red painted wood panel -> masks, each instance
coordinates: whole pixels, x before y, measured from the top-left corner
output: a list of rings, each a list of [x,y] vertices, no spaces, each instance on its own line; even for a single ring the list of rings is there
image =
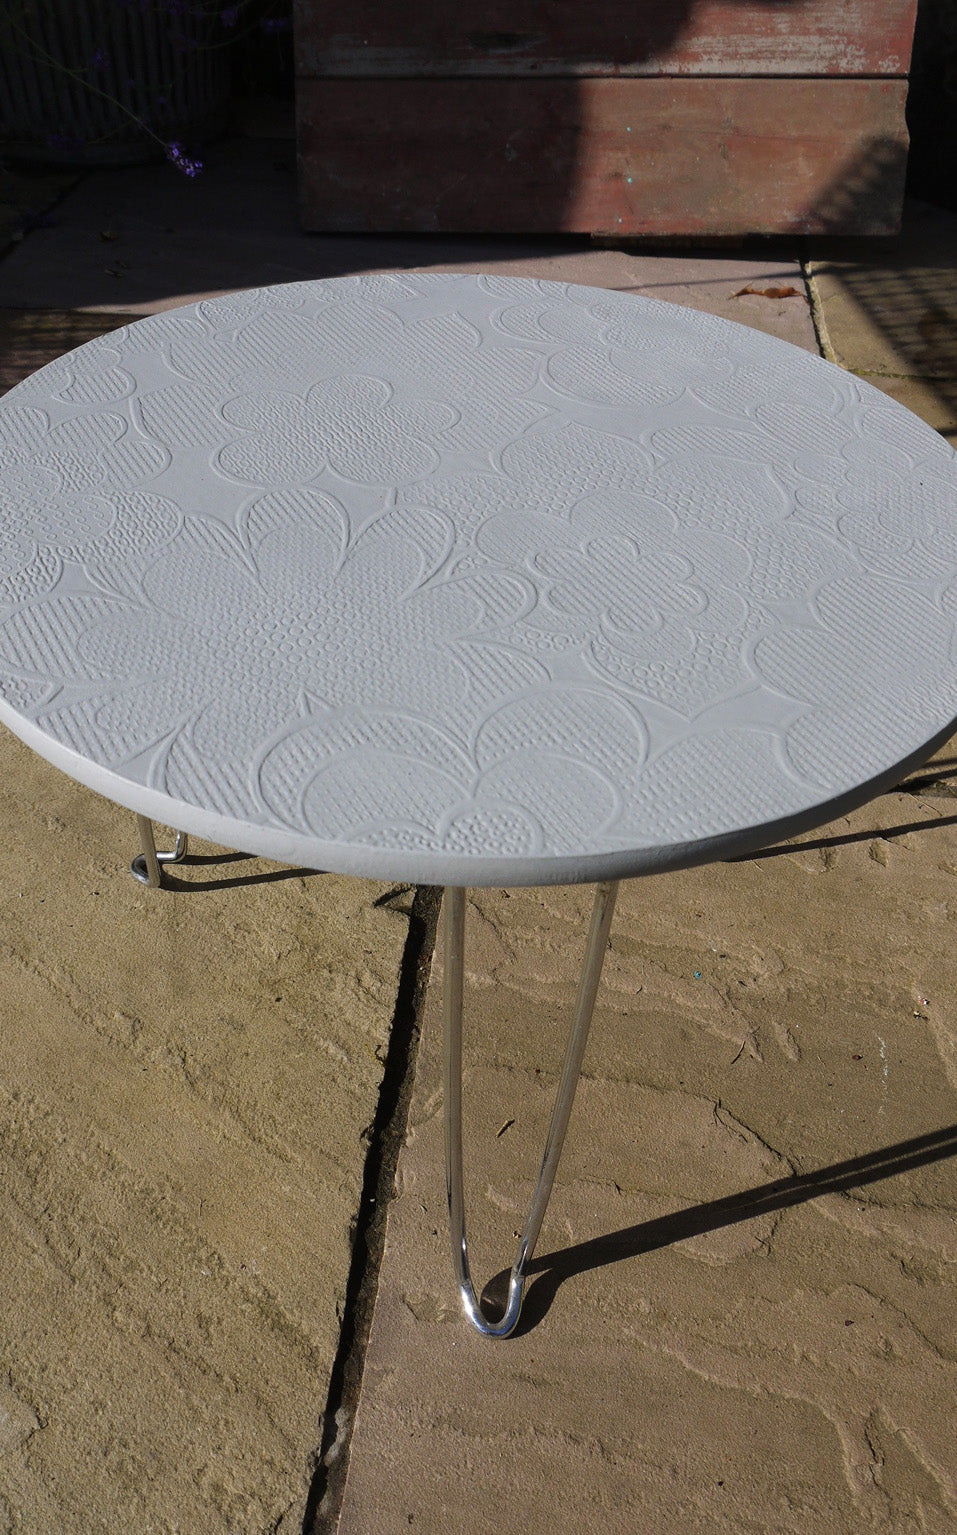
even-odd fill
[[[892,233],[898,226],[906,158],[903,81],[716,79],[300,81],[298,96],[303,227],[328,231],[393,231],[577,232],[664,236],[791,232]]]
[[[299,76],[360,76],[673,75],[719,75],[902,76],[908,71],[917,0],[481,0],[481,4],[450,0],[295,0],[296,71]]]

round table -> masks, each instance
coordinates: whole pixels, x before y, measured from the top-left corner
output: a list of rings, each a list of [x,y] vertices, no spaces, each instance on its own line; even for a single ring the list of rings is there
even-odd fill
[[[957,471],[953,450],[929,428],[867,384],[786,343],[709,315],[609,291],[504,277],[396,273],[299,283],[229,295],[146,319],[89,343],[17,385],[0,404],[0,720],[52,763],[140,816],[147,876],[159,883],[152,818],[232,847],[311,867],[446,887],[447,1150],[455,1259],[467,1312],[484,1333],[511,1332],[570,1111],[619,879],[745,853],[821,823],[891,786],[952,733],[957,715]],[[504,1319],[486,1319],[468,1280],[461,1187],[461,1018],[465,888],[589,881],[600,887],[554,1120]]]

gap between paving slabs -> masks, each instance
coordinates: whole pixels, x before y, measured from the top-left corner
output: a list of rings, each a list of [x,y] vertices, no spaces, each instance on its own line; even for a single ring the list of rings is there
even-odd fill
[[[377,1291],[389,1203],[393,1196],[397,1159],[405,1137],[420,1029],[420,1019],[435,942],[442,892],[436,888],[424,888],[416,892],[389,1050],[376,1119],[372,1129],[339,1347],[331,1379],[318,1463],[304,1519],[303,1535],[335,1535],[345,1489],[353,1424],[362,1384],[363,1367]],[[823,300],[815,283],[813,261],[805,250],[799,262],[820,355],[841,365],[829,340]],[[920,776],[899,785],[905,793],[957,795],[947,763],[938,764],[944,771],[935,774],[931,763]]]
[[[420,1031],[420,1021],[434,950],[442,896],[440,887],[418,887],[414,895],[387,1053],[375,1116],[368,1132],[369,1146],[357,1216],[338,1347],[331,1374],[327,1401],[322,1421],[322,1436],[303,1521],[303,1535],[335,1535],[346,1479],[352,1427],[359,1396],[384,1247],[388,1207],[394,1195],[398,1156],[406,1134]],[[384,904],[395,897],[391,890],[376,903]]]
[[[957,217],[944,209],[915,201],[905,203],[902,228],[898,236],[871,242],[839,237],[807,239],[802,264],[811,304],[821,354],[876,387],[923,418],[952,444],[957,443],[957,317],[954,306]]]
[[[442,890],[431,888],[417,891],[402,969],[394,1035],[391,1041],[378,1112],[372,1133],[340,1345],[332,1376],[319,1461],[306,1512],[302,1535],[336,1535],[345,1489],[355,1412],[361,1389],[366,1350],[377,1293],[389,1203],[393,1197],[397,1158],[405,1137],[419,1041],[421,1019],[441,907]],[[957,798],[957,763],[949,743],[937,757],[903,780],[894,792],[908,796]],[[845,1173],[844,1188],[853,1189],[889,1174],[883,1165],[874,1170],[850,1163],[831,1171]],[[935,1160],[939,1154],[936,1135],[913,1145],[914,1166]],[[782,1185],[782,1203],[800,1202],[811,1195]],[[920,822],[882,830],[882,841],[916,829]],[[721,1202],[722,1207],[737,1208],[745,1196],[737,1194]],[[825,1191],[816,1174],[806,1181],[816,1194]],[[764,856],[795,850],[783,845],[762,850]],[[603,1250],[610,1239],[598,1237],[587,1246]],[[680,1240],[683,1234],[676,1229],[668,1241]],[[755,1214],[749,1204],[744,1218]],[[863,840],[860,833],[845,840]]]

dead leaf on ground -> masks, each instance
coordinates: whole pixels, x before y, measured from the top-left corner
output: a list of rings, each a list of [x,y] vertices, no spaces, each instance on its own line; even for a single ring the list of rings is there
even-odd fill
[[[792,297],[803,297],[807,303],[807,296],[791,285],[786,286],[770,287],[761,290],[749,284],[733,294],[735,298],[746,295],[754,295],[776,300]]]

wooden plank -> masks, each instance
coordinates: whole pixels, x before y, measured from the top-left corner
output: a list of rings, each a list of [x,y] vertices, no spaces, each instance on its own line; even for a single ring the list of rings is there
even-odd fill
[[[138,314],[43,310],[28,310],[1,308],[0,313],[0,395],[39,368],[82,344],[141,318]]]
[[[302,77],[338,76],[415,77],[550,75],[718,75],[903,76],[908,71],[917,0],[651,0],[482,0],[482,4],[455,4],[448,0],[294,0],[296,71]]]
[[[659,79],[330,81],[298,83],[301,206],[304,228],[329,231],[589,232],[616,235],[737,235],[747,233],[893,233],[898,226],[906,161],[905,81]]]

